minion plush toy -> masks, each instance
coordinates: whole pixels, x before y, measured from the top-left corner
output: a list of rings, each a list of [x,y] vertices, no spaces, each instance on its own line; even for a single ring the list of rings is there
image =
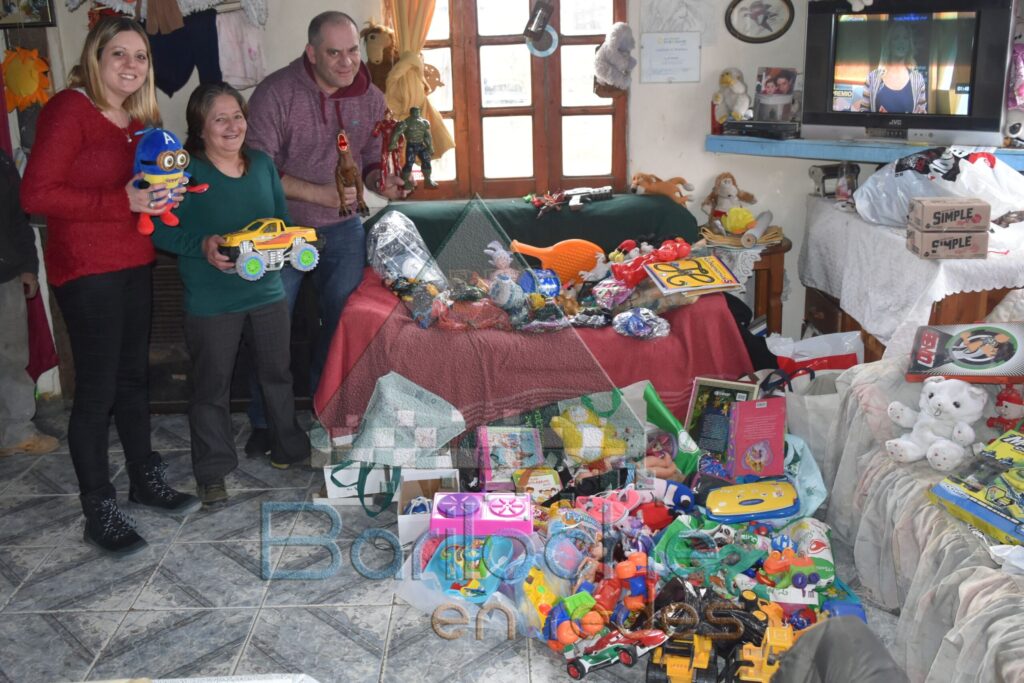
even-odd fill
[[[173,203],[170,198],[170,190],[183,185],[187,192],[204,192],[209,188],[208,184],[190,186],[191,175],[184,171],[190,160],[188,152],[184,150],[178,137],[170,131],[160,128],[152,128],[141,132],[142,137],[136,149],[133,174],[144,173],[143,177],[136,181],[136,186],[143,189],[162,183],[169,192],[168,196],[164,201],[164,209],[160,216],[163,223],[169,226],[178,226],[179,219],[172,213]],[[138,233],[149,236],[155,230],[150,214],[140,214],[137,223]]]

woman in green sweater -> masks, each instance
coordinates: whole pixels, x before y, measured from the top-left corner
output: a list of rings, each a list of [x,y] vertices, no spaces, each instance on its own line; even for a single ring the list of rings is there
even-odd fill
[[[225,234],[241,229],[257,218],[275,217],[289,222],[283,189],[277,172],[269,156],[245,146],[247,110],[244,99],[232,86],[223,83],[199,85],[189,98],[186,113],[188,131],[185,148],[193,157],[188,169],[195,183],[209,183],[209,191],[192,195],[176,210],[181,225],[173,229],[158,223],[152,238],[156,247],[176,254],[185,290],[185,333],[192,364],[193,389],[189,411],[192,459],[199,497],[207,507],[227,501],[225,478],[238,464],[232,429],[229,404],[231,380],[241,339],[250,347],[266,404],[272,440],[271,465],[282,468],[309,458],[309,440],[296,422],[290,365],[290,318],[279,271],[271,271],[256,281],[245,281],[235,273],[233,262],[218,250]]]

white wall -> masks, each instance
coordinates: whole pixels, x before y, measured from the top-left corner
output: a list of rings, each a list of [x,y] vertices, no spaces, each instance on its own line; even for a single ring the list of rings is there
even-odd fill
[[[796,16],[791,27],[780,39],[764,44],[744,43],[730,35],[724,27],[725,2],[712,1],[717,22],[713,45],[701,47],[700,82],[676,84],[642,84],[638,68],[634,70],[629,103],[628,165],[630,172],[645,171],[664,177],[681,175],[696,187],[690,209],[701,223],[707,218],[698,206],[710,191],[714,176],[726,170],[735,174],[740,188],[754,194],[758,201],[753,211],[768,209],[794,245],[785,259],[790,290],[783,309],[783,335],[798,338],[803,312],[804,292],[797,275],[797,259],[804,232],[805,208],[804,198],[813,188],[806,169],[817,161],[771,158],[704,152],[705,136],[710,132],[710,101],[718,86],[718,75],[725,67],[738,67],[744,73],[750,94],[759,66],[795,67],[803,72],[807,9],[807,0],[795,0]],[[641,25],[640,2],[629,2],[628,20],[638,37]]]
[[[802,70],[807,0],[796,0],[796,19],[787,33],[776,41],[760,45],[744,43],[732,37],[724,28],[724,1],[705,0],[715,7],[716,28],[714,44],[701,49],[701,82],[678,84],[640,84],[639,69],[634,70],[629,109],[629,173],[639,170],[666,176],[682,175],[697,187],[691,208],[700,222],[706,218],[699,208],[700,199],[708,194],[713,178],[722,171],[734,172],[742,189],[752,192],[759,200],[755,209],[770,209],[795,246],[786,259],[790,290],[784,309],[784,335],[798,336],[803,307],[803,291],[797,276],[796,265],[804,227],[804,197],[812,188],[806,172],[811,161],[704,153],[704,139],[710,128],[710,100],[717,87],[718,72],[729,65],[741,68],[751,86],[758,66],[793,66]],[[343,4],[326,0],[267,0],[269,8],[264,47],[268,71],[281,67],[296,57],[304,46],[307,23],[315,14],[330,9],[345,9],[360,23],[373,16],[379,19],[379,0],[349,0]],[[56,2],[58,30],[65,74],[77,61],[86,32],[87,17],[83,8],[70,13],[63,2]],[[191,81],[172,98],[157,93],[165,127],[181,132],[185,131],[184,110],[188,95],[198,82],[194,73]],[[639,34],[640,2],[629,2],[629,22]]]

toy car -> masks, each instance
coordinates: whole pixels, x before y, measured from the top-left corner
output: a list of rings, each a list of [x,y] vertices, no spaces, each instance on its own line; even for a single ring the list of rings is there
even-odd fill
[[[567,674],[576,681],[582,679],[588,672],[620,663],[628,667],[633,666],[638,659],[665,642],[668,637],[661,631],[656,629],[627,632],[614,629],[603,636],[592,645],[586,648],[581,656],[571,659],[567,664]]]
[[[245,280],[254,281],[260,279],[269,270],[280,270],[286,261],[294,268],[302,272],[311,271],[318,263],[319,253],[315,247],[308,243],[318,240],[314,228],[286,226],[283,220],[275,218],[261,218],[253,221],[240,230],[224,235],[225,243],[218,249],[234,261],[236,273]]]

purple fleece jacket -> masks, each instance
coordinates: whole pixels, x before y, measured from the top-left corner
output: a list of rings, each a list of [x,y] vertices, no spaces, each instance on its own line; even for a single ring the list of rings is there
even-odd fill
[[[249,113],[246,141],[249,146],[265,152],[272,158],[279,173],[314,183],[334,183],[337,158],[337,133],[344,128],[363,177],[380,166],[380,139],[371,135],[377,121],[383,119],[386,106],[383,93],[372,84],[366,64],[362,64],[353,83],[330,96],[325,95],[316,84],[308,59],[304,55],[270,75],[257,86],[248,103]],[[289,214],[296,225],[320,227],[341,221],[338,210],[288,198]]]

